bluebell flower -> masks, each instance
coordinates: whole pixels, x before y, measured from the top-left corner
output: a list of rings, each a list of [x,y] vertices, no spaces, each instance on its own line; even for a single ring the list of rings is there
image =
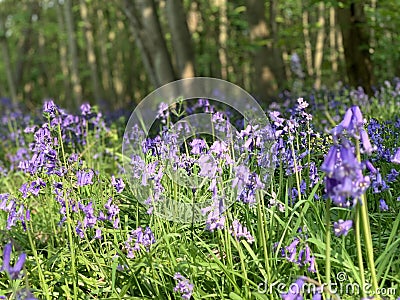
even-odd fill
[[[384,199],[380,199],[380,210],[384,211],[388,211],[389,209],[389,208]]]
[[[137,252],[141,250],[140,246],[142,246],[147,250],[145,251],[149,251],[151,245],[155,243],[156,241],[153,233],[151,229],[147,226],[145,230],[142,229],[142,227],[138,227],[136,230],[132,230],[128,237],[127,241],[125,243],[125,248],[127,251],[127,257],[130,258],[134,258],[135,256],[135,252]]]
[[[340,219],[338,222],[334,222],[334,231],[335,235],[339,237],[339,236],[343,235],[346,236],[353,225],[353,221],[351,220],[347,220],[345,221]]]
[[[193,139],[190,144],[191,148],[192,146],[191,153],[196,155],[197,154],[201,154],[205,148],[207,144],[206,143],[204,140],[205,139]]]
[[[12,251],[12,245],[13,244],[9,243],[4,247],[3,252],[3,263],[1,269],[0,267],[0,271],[6,271],[12,280],[18,279],[22,274],[20,273],[24,266],[26,258],[26,254],[24,253],[20,254],[17,260],[17,261],[13,267],[10,264],[11,255]]]
[[[177,284],[174,288],[174,292],[177,292],[181,294],[182,299],[187,300],[189,300],[191,297],[193,290],[194,286],[188,279],[183,276],[178,272],[174,275],[173,279],[177,280]]]
[[[80,186],[90,185],[93,184],[93,179],[94,173],[92,170],[86,171],[79,170],[76,175],[77,177],[77,185]]]
[[[120,178],[115,178],[113,175],[111,179],[111,184],[113,185],[117,192],[117,193],[121,193],[124,189],[125,188],[125,184],[123,180]]]
[[[395,152],[391,160],[392,163],[400,164],[400,148],[398,148]]]
[[[230,228],[230,232],[234,238],[235,237],[237,239],[244,238],[246,239],[248,243],[252,243],[254,240],[254,238],[245,226],[242,225],[239,221],[240,220],[235,220],[232,222],[232,226]]]
[[[303,285],[305,284],[305,280],[303,277],[299,277],[296,281],[290,285],[289,290],[287,293],[281,294],[282,300],[302,300],[303,298],[301,295],[301,293],[303,289]]]

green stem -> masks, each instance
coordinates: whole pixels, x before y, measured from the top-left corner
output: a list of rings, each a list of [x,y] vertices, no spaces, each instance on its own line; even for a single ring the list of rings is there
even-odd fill
[[[375,294],[378,290],[378,285],[375,267],[375,264],[373,250],[372,236],[371,233],[368,213],[366,197],[364,193],[361,198],[361,217],[364,236],[366,247],[367,258],[371,275],[372,286]]]
[[[34,243],[32,237],[31,232],[33,232],[32,223],[32,222],[28,222],[29,226],[27,229],[27,232],[30,245],[33,252],[38,270],[40,280],[41,288],[43,289],[43,293],[44,293],[47,300],[50,300],[51,298],[49,294],[49,290],[44,276],[43,271],[41,267],[41,263]]]
[[[331,201],[329,197],[326,201],[326,217],[325,221],[326,229],[326,240],[325,263],[326,283],[329,289],[331,288],[331,280],[330,276],[331,272],[331,259],[330,261],[331,253],[331,234],[330,221],[331,223],[330,216]]]
[[[264,267],[267,273],[268,279],[267,277],[267,282],[271,282],[270,268],[269,265],[269,257],[267,245],[267,239],[265,229],[266,220],[264,214],[264,203],[263,198],[261,194],[261,190],[256,192],[257,202],[257,207],[258,223],[258,227],[260,231],[261,241],[264,254]]]
[[[365,293],[364,289],[365,285],[365,279],[363,262],[362,253],[361,243],[360,228],[360,219],[361,209],[360,204],[357,204],[356,208],[355,223],[355,236],[357,251],[358,262],[360,271],[361,283],[362,288],[361,289],[362,298],[365,298]]]
[[[71,254],[71,268],[73,284],[73,291],[74,293],[73,298],[76,300],[78,299],[77,279],[76,272],[76,262],[74,245],[73,240],[72,230],[71,228],[72,220],[70,216],[70,212],[69,201],[64,191],[64,196],[66,208],[66,215],[67,221],[66,219],[69,243],[69,247]],[[62,137],[60,124],[58,124],[58,135],[64,166],[67,166],[66,162],[66,158]]]
[[[369,219],[368,213],[367,198],[365,193],[361,195],[360,200],[361,219],[366,247],[367,261],[368,261],[369,269],[371,273],[371,278],[374,295],[378,290],[378,285],[375,267],[375,263],[374,259],[372,238]],[[361,162],[360,144],[358,140],[356,140],[356,153],[358,162]]]

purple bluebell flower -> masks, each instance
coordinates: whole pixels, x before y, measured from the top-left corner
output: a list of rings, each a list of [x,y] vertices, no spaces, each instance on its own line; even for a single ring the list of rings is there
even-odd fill
[[[91,114],[91,107],[89,103],[85,103],[80,106],[81,114],[84,116]]]
[[[366,160],[365,163],[366,168],[373,174],[379,173],[378,172],[378,171],[374,166],[369,160]]]
[[[99,228],[97,228],[95,232],[95,239],[101,239],[102,230]]]
[[[257,189],[262,189],[264,186],[259,177],[256,173],[250,171],[248,167],[244,165],[240,165],[234,168],[235,178],[232,182],[232,189],[237,187],[238,195],[238,200],[249,204],[253,204],[257,201],[255,197]]]
[[[327,176],[331,176],[333,173],[335,169],[335,167],[338,161],[338,149],[336,146],[332,146],[329,151],[323,163],[320,168],[323,171],[329,175]]]
[[[151,245],[155,243],[156,241],[153,233],[151,229],[148,227],[143,231],[142,227],[138,227],[136,230],[132,230],[128,237],[127,241],[125,243],[125,250],[126,248],[128,254],[127,255],[128,258],[134,258],[135,256],[135,252],[136,252],[140,251],[141,247],[139,246],[143,246],[146,250],[147,251],[149,251]]]
[[[83,239],[85,235],[84,235],[85,233],[83,229],[82,223],[79,220],[77,223],[77,227],[76,225],[75,230],[78,235],[81,239]]]
[[[391,159],[392,164],[393,163],[400,164],[400,148],[398,148],[395,153]]]
[[[387,182],[390,183],[394,182],[400,174],[400,172],[395,169],[390,169],[392,170],[388,173],[387,178]]]
[[[244,238],[246,239],[248,243],[252,243],[254,240],[254,238],[245,226],[242,225],[238,220],[234,220],[232,223],[232,225],[230,228],[230,233],[237,239]]]
[[[34,181],[32,181],[30,185],[29,190],[30,191],[32,195],[37,196],[39,193],[41,189],[41,188],[46,187],[46,183],[40,178],[39,178]]]
[[[119,213],[119,211],[120,211],[118,206],[114,204],[112,204],[112,198],[109,198],[108,202],[104,205],[104,208],[107,209],[107,219],[110,221],[114,220],[116,216],[117,217]]]
[[[372,146],[367,132],[365,129],[361,128],[360,131],[360,136],[362,144],[362,150],[369,155],[371,155],[374,150],[377,148]]]
[[[80,186],[90,185],[93,184],[93,179],[94,173],[92,170],[86,171],[88,172],[79,170],[77,173],[77,185]]]
[[[24,266],[26,258],[26,254],[24,253],[20,254],[13,268],[10,264],[11,255],[12,251],[12,245],[13,244],[9,243],[4,247],[3,252],[3,264],[1,268],[0,267],[0,271],[6,271],[12,280],[18,279],[22,274],[20,273]]]
[[[338,235],[338,237],[343,235],[346,236],[353,225],[353,221],[351,220],[345,220],[345,221],[340,219],[338,222],[334,222],[334,232],[337,237]]]
[[[305,280],[304,277],[299,277],[296,281],[290,285],[289,290],[287,293],[281,294],[282,300],[302,300],[303,298],[301,295],[301,293],[303,289],[303,285],[305,284]]]
[[[187,300],[189,300],[191,297],[193,290],[194,286],[188,279],[183,276],[178,272],[174,275],[173,279],[177,280],[177,284],[174,288],[174,292],[177,292],[181,294],[182,299]]]
[[[214,178],[219,170],[218,166],[215,160],[211,155],[205,154],[200,156],[200,157],[197,161],[200,167],[200,171],[198,175],[210,178]]]
[[[204,215],[208,213],[206,223],[206,229],[210,231],[213,231],[217,229],[223,229],[225,225],[225,217],[223,214],[225,207],[224,209],[224,204],[222,199],[214,198],[213,203],[212,205],[201,210],[201,213]]]
[[[113,185],[117,192],[117,193],[121,193],[124,189],[125,188],[125,184],[123,180],[120,178],[116,178],[113,176],[112,175],[111,181],[112,185]]]
[[[384,211],[388,211],[389,209],[388,205],[387,204],[384,199],[380,199],[380,204],[379,206],[380,210]]]
[[[43,106],[43,111],[44,113],[48,113],[51,117],[54,117],[57,111],[58,111],[58,107],[55,105],[54,101],[50,99],[50,100],[45,101],[44,105]]]
[[[280,112],[278,111],[272,111],[268,113],[271,119],[276,127],[282,127],[285,120],[285,119],[280,117]]]
[[[159,118],[161,119],[165,122],[164,120],[169,116],[169,107],[167,103],[163,102],[162,101],[159,105],[158,109],[157,118]]]
[[[204,139],[193,139],[190,144],[191,148],[192,146],[191,153],[196,155],[197,154],[201,154],[203,150],[206,146],[207,145]]]
[[[290,245],[285,248],[287,255],[286,253],[286,258],[291,262],[295,262],[295,258],[297,254],[297,246],[299,245],[300,241],[298,238],[295,238]]]

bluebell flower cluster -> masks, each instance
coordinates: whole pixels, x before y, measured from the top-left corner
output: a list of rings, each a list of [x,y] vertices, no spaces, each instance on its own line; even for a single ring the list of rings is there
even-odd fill
[[[194,285],[186,278],[178,272],[176,274],[175,272],[174,278],[177,282],[176,286],[174,287],[174,291],[180,294],[182,299],[187,300],[188,300],[191,298],[193,291]]]
[[[299,236],[293,238],[292,242],[288,246],[280,248],[275,251],[280,251],[282,256],[288,261],[300,267],[306,267],[309,272],[316,273],[316,262],[315,257],[312,253],[311,249],[307,242],[308,237],[306,233],[306,229],[298,228]],[[275,248],[279,245],[275,242],[274,246]]]
[[[26,254],[25,253],[21,253],[18,257],[18,258],[14,266],[12,266],[10,261],[11,259],[12,249],[12,245],[13,244],[9,243],[4,246],[3,253],[3,262],[0,271],[5,271],[12,280],[18,279],[22,277],[23,275],[21,272],[24,266],[26,258]]]
[[[334,222],[333,229],[334,227],[334,234],[339,237],[340,236],[346,236],[353,225],[353,221],[351,220],[344,220],[340,219],[338,222]]]
[[[26,229],[26,222],[31,220],[30,210],[25,207],[23,203],[22,203],[17,199],[13,197],[8,193],[3,193],[5,194],[0,194],[0,211],[3,211],[7,213],[6,226],[6,230],[11,230],[15,226],[16,226],[18,221],[20,221],[22,226],[25,231]]]
[[[321,166],[321,170],[326,173],[325,184],[325,189],[327,194],[332,200],[335,205],[345,207],[353,206],[370,185],[370,176],[363,176],[363,164],[357,160],[354,147],[350,139],[352,137],[361,140],[364,152],[370,154],[374,150],[364,129],[364,120],[358,107],[354,106],[347,110],[342,122],[334,128],[331,132],[334,142],[325,158],[324,162]]]
[[[234,220],[230,228],[230,232],[235,239],[239,240],[242,238],[246,239],[247,242],[251,244],[252,243],[254,242],[254,238],[248,230],[247,227],[242,225],[239,221],[240,220]]]
[[[156,241],[153,233],[150,227],[146,227],[144,231],[142,227],[138,227],[137,229],[131,231],[124,245],[125,245],[125,249],[127,252],[127,257],[130,258],[134,258],[136,253],[140,251],[142,246],[148,252],[151,246],[151,245],[155,243]]]

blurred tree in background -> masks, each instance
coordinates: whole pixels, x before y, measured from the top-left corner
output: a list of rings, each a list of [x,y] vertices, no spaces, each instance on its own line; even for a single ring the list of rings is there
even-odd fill
[[[354,86],[361,85],[370,94],[372,85],[399,75],[400,71],[400,20],[397,14],[398,0],[347,0],[339,1],[291,0],[287,1],[267,0],[116,0],[104,1],[82,0],[0,0],[0,97],[10,97],[14,103],[22,102],[33,108],[45,98],[53,98],[62,105],[73,108],[85,101],[102,106],[111,110],[125,107],[139,101],[155,88],[176,79],[197,76],[209,76],[228,80],[251,92],[261,101],[270,102],[284,89],[294,90],[294,83],[300,80],[304,89],[320,89],[333,84],[340,80]],[[293,62],[299,65],[293,69]]]

